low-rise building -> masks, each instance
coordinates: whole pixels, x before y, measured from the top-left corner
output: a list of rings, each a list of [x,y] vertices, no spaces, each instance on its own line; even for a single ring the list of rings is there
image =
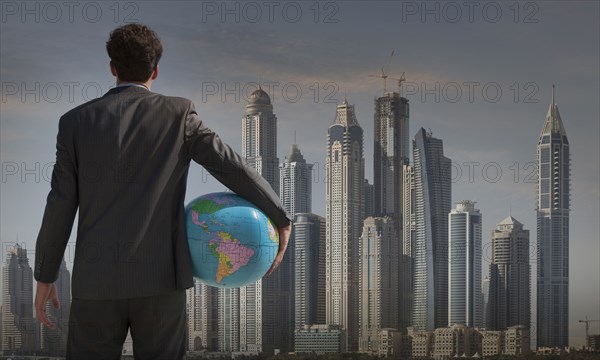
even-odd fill
[[[411,339],[411,354],[413,358],[429,358],[433,351],[434,340],[434,336],[433,332],[429,331],[416,331],[410,327],[408,329],[408,335]]]
[[[483,357],[490,356],[494,356],[501,355],[504,349],[504,331],[497,330],[499,331],[481,331],[482,337],[482,351],[481,353]]]
[[[600,351],[600,334],[597,334],[593,335],[588,335],[587,340],[588,345],[588,349],[591,351]]]
[[[401,356],[403,346],[403,337],[402,333],[398,330],[394,328],[384,328],[379,330],[378,335],[378,351],[377,355],[385,357],[394,357]]]
[[[530,340],[529,329],[521,325],[517,325],[509,327],[505,330],[504,355],[526,355],[530,353]]]
[[[345,347],[344,338],[344,333],[340,326],[336,325],[331,325],[318,324],[314,325],[305,325],[295,330],[295,353],[314,353],[318,354],[329,353],[336,353],[344,351]]]
[[[446,328],[439,328],[434,331],[434,345],[433,358],[437,360],[443,360],[452,358],[458,356],[465,356],[470,357],[476,354],[480,355],[481,347],[481,334],[473,328],[462,325],[454,325]]]
[[[569,353],[568,348],[550,347],[539,347],[538,349],[537,347],[536,355],[541,356],[560,356]]]
[[[436,329],[432,332],[418,331],[408,328],[408,338],[412,341],[410,357],[417,358],[432,358],[438,360],[446,360],[458,357],[484,357],[504,355],[520,356],[530,354],[530,346],[529,329],[519,325],[510,327],[504,330],[490,331],[459,325],[454,325],[448,327]]]

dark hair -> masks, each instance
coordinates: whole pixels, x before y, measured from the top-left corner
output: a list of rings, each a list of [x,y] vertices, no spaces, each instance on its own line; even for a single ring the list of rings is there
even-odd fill
[[[106,44],[107,51],[112,63],[115,67],[120,80],[125,81],[137,81],[144,82],[148,80],[157,66],[162,54],[163,49],[160,41],[156,33],[146,26],[142,24],[128,24],[114,29],[110,34],[109,39]]]

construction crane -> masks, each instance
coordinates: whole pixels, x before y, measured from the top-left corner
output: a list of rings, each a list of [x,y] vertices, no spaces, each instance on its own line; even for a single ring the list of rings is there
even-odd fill
[[[600,320],[589,320],[587,316],[586,316],[585,320],[579,320],[580,323],[585,323],[586,325],[586,344],[588,348],[590,346],[589,339],[589,323],[592,322],[600,322]]]
[[[372,74],[367,76],[372,77],[378,77],[383,79],[384,87],[384,94],[386,93],[387,89],[387,80],[388,76],[385,72],[386,69],[389,65],[394,54],[394,50],[393,49],[389,57],[388,62],[385,66],[381,67],[380,74]]]
[[[398,90],[400,95],[401,93],[401,83],[406,80],[405,75],[404,77],[405,73],[404,71],[400,76],[399,78],[392,78],[390,77],[391,80],[396,80],[398,84]]]

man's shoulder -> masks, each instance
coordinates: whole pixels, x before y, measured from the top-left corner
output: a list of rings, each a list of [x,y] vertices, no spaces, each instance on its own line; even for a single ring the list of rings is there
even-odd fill
[[[192,102],[191,100],[183,97],[174,96],[170,96],[159,94],[158,95],[162,97],[167,101],[168,101],[177,106],[188,108]]]
[[[165,95],[155,92],[143,92],[127,93],[116,91],[114,92],[110,91],[103,96],[93,99],[74,108],[73,108],[62,115],[62,118],[69,119],[76,118],[88,112],[94,112],[99,108],[109,108],[117,104],[122,100],[126,102],[129,100],[133,101],[135,99],[145,102],[163,107],[170,108],[171,110],[178,109],[185,111],[189,108],[192,101],[189,99],[182,97]]]
[[[66,119],[75,118],[83,111],[86,109],[94,107],[94,104],[97,103],[103,99],[103,97],[97,97],[99,98],[92,99],[69,110],[61,116],[62,119]]]

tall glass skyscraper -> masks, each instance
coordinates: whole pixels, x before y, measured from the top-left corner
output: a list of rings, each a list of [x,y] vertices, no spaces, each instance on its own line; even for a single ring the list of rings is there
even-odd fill
[[[314,277],[318,271],[318,264],[304,262],[313,260],[306,257],[319,249],[319,240],[324,246],[324,223],[322,224],[323,232],[323,239],[319,238],[319,229],[307,229],[307,222],[316,222],[315,226],[320,227],[321,223],[318,219],[312,218],[310,213],[312,206],[312,164],[308,164],[302,155],[297,144],[292,144],[283,164],[280,165],[280,197],[287,212],[293,217],[297,214],[305,214],[299,220],[305,221],[301,227],[295,224],[288,246],[287,253],[278,269],[280,286],[287,290],[287,295],[280,300],[286,303],[279,304],[282,314],[278,317],[285,321],[287,327],[282,327],[279,332],[285,332],[285,338],[289,345],[289,351],[293,350],[294,330],[297,326],[296,321],[300,312],[300,320],[304,322],[312,316],[313,322],[315,313],[311,312],[316,305],[316,291],[305,286],[315,286],[317,278]],[[298,300],[301,304],[296,304],[296,296],[302,296]],[[296,241],[300,241],[299,249]],[[296,271],[302,272],[296,276]],[[322,280],[322,286],[324,286],[324,277]]]
[[[492,256],[489,274],[489,298],[486,327],[491,330],[503,330],[511,326],[521,325],[530,330],[531,299],[530,294],[530,263],[529,230],[524,229],[522,224],[513,217],[509,216],[497,225],[492,234]]]
[[[293,304],[293,284],[290,280],[291,274],[289,256],[273,274],[258,281],[254,285],[250,285],[240,289],[240,351],[273,353],[274,348],[284,352],[292,351]],[[243,130],[242,137],[242,155],[251,166],[255,167],[277,193],[279,193],[279,163],[277,155],[277,118],[273,112],[270,96],[260,88],[251,94],[242,123]]]
[[[480,211],[474,207],[474,202],[468,200],[457,203],[456,208],[452,210],[448,216],[449,226],[448,292],[448,326],[457,325],[465,325],[469,327],[483,327],[483,319],[482,268],[482,219]]]
[[[328,139],[326,167],[326,322],[330,325],[340,325],[345,331],[347,351],[356,351],[358,347],[358,250],[362,221],[364,217],[364,177],[363,132],[356,118],[354,107],[344,99],[343,103],[337,106],[334,122],[328,129]]]
[[[239,298],[240,288],[218,288],[218,351],[223,352],[231,352],[240,351],[240,305]]]
[[[553,86],[551,103],[537,144],[537,162],[538,176],[536,209],[537,213],[537,245],[538,249],[537,272],[537,347],[563,347],[568,346],[569,295],[569,222],[570,200],[570,157],[569,144],[562,120],[555,102]]]
[[[368,179],[365,179],[364,187],[365,209],[365,217],[374,216],[375,216],[374,199],[374,185],[369,183]]]
[[[360,277],[359,294],[359,351],[375,354],[379,354],[379,330],[387,328],[400,329],[398,298],[400,247],[393,219],[389,217],[369,217],[364,220],[362,235],[360,239],[359,258],[359,273]]]
[[[389,92],[375,99],[374,126],[374,168],[375,216],[391,216],[397,223],[402,211],[402,204],[403,166],[408,164],[409,154],[409,105],[407,99],[399,96],[397,92]],[[400,234],[398,223],[396,231]]]
[[[14,352],[36,350],[34,326],[33,321],[33,274],[28,259],[26,249],[22,248],[18,243],[9,248],[2,274],[2,322],[1,326],[2,346],[2,351],[7,354]]]
[[[242,120],[242,155],[248,164],[257,170],[269,183],[278,194],[279,192],[279,161],[277,157],[277,118],[273,111],[273,107],[269,95],[259,87],[259,89],[251,93],[246,109],[246,113]]]
[[[193,351],[203,350],[212,351],[217,351],[218,347],[218,302],[218,288],[212,287],[199,281],[198,279],[194,279],[194,286],[186,290],[186,308],[188,327],[188,350]]]
[[[416,330],[429,331],[448,325],[448,214],[451,208],[451,160],[443,155],[443,142],[421,128],[417,133],[413,142],[413,165],[415,197],[414,203],[415,213],[415,223],[414,246],[412,250],[414,255],[414,289],[412,315],[412,325]]]
[[[314,294],[304,287],[299,294],[297,271],[309,271],[317,268],[312,264],[299,263],[296,241],[300,241],[302,261],[306,261],[306,251],[314,251],[318,245],[319,237],[312,237],[306,238],[306,236],[315,236],[314,232],[303,227],[299,229],[296,224],[293,228],[288,247],[287,253],[278,269],[280,286],[285,290],[285,296],[281,300],[279,318],[284,321],[287,327],[281,328],[279,332],[285,332],[285,342],[289,345],[285,348],[293,351],[294,330],[297,326],[298,310],[307,311],[306,306],[315,306],[316,299],[309,298]],[[286,210],[293,218],[298,213],[309,215],[312,207],[312,172],[313,164],[307,164],[297,144],[292,144],[283,164],[280,165],[280,198]],[[301,296],[302,305],[298,307],[295,300],[297,295]],[[305,282],[307,274],[300,273],[300,277]],[[317,242],[311,245],[309,250],[303,247],[312,242]],[[308,318],[301,316],[301,320],[304,321]],[[311,279],[310,286],[315,286]],[[302,281],[302,286],[309,285]]]
[[[403,332],[407,326],[412,326],[412,311],[414,292],[414,244],[416,224],[415,194],[414,173],[413,165],[403,165],[403,196],[402,225],[401,229],[402,235],[400,271],[400,278],[404,279],[399,286],[399,301],[401,328]]]
[[[305,325],[320,324],[325,324],[325,260],[326,252],[325,248],[326,232],[325,219],[315,214],[309,213],[297,213],[294,217],[293,233],[295,248],[295,282],[295,328],[299,328]]]
[[[403,188],[404,182],[404,176],[403,167],[409,164],[409,104],[407,99],[401,96],[396,92],[386,92],[383,96],[376,98],[374,105],[374,183],[374,216],[388,216],[392,221],[397,242],[402,251],[403,245],[403,227],[405,192]],[[399,323],[393,327],[403,331],[410,323],[410,310],[411,288],[410,254],[404,254],[400,250],[398,269],[397,283],[396,288],[398,293],[393,296],[398,305]]]
[[[286,157],[284,163],[280,165],[280,198],[286,210],[292,217],[297,213],[310,213],[312,209],[312,172],[313,164],[308,164],[301,153],[297,144],[292,144],[289,153]]]
[[[253,284],[237,289],[219,289],[219,351],[239,351],[255,353],[263,352],[272,353],[276,348],[285,353],[292,350],[292,333],[294,309],[293,304],[293,283],[290,279],[291,275],[289,256],[272,275],[259,280]],[[278,194],[280,180],[277,153],[277,121],[269,95],[259,87],[250,95],[245,115],[242,119],[242,155],[248,164],[256,169],[269,183]]]

